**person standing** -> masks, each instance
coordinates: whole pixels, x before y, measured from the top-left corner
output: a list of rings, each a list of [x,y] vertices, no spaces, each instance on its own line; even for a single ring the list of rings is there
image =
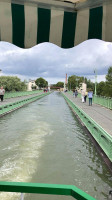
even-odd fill
[[[91,105],[92,107],[92,102],[93,94],[92,90],[89,90],[88,94],[89,102],[89,107]]]
[[[78,91],[76,89],[75,91],[75,97],[76,99],[78,95]]]
[[[88,93],[86,92],[85,91],[84,102],[86,102],[86,100]]]
[[[3,101],[4,95],[5,93],[5,89],[4,91],[3,86],[1,86],[0,91],[0,97],[2,103]]]
[[[73,97],[75,97],[75,90],[73,90]]]

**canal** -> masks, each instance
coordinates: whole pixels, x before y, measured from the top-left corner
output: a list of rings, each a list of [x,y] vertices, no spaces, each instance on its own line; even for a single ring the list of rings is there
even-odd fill
[[[98,200],[105,200],[112,185],[112,177],[107,167],[100,157],[87,134],[66,103],[60,92],[55,92],[47,96],[20,109],[13,112],[1,118],[0,119],[0,181],[9,181],[32,182],[56,184],[69,184],[74,185],[86,192]],[[25,200],[50,199],[56,200],[61,199],[65,200],[66,199],[71,199],[67,197],[52,197],[41,195],[33,195],[27,194],[25,196]],[[0,193],[0,200],[16,200],[20,199],[20,195],[12,193]]]

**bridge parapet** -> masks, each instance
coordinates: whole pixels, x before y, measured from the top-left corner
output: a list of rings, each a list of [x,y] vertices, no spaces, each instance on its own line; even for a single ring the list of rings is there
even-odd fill
[[[63,93],[62,93],[65,99],[68,103],[72,109],[76,113],[79,118],[89,131],[95,140],[99,145],[104,152],[107,156],[109,159],[111,163],[110,166],[111,166],[110,169],[112,172],[112,136],[108,133],[94,120],[88,115],[78,106],[68,97]]]
[[[112,98],[110,97],[100,96],[96,95],[96,97],[94,94],[93,98],[93,102],[96,104],[102,105],[102,106],[112,110]],[[79,99],[81,96],[80,92],[78,95]],[[73,92],[69,91],[70,94],[73,94],[71,93]],[[87,99],[88,101],[88,98]]]
[[[6,92],[4,96],[5,99],[10,98],[18,97],[25,96],[38,93],[42,91],[43,90],[38,90],[34,91],[25,91],[11,92]]]

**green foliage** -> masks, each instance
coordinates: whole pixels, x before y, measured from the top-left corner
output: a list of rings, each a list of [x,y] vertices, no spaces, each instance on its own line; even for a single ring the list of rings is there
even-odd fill
[[[41,77],[37,79],[36,80],[35,82],[36,84],[39,88],[44,88],[48,86],[48,82],[44,79]]]
[[[112,67],[109,67],[108,72],[108,74],[106,76],[106,81],[112,85]]]
[[[73,75],[69,77],[68,80],[68,89],[70,90],[71,89],[75,89],[75,88],[80,86],[80,83],[84,82],[84,77],[80,77],[75,75]]]
[[[108,72],[108,74],[106,76],[106,83],[105,96],[110,97],[112,97],[112,67],[109,67]]]
[[[86,80],[85,82],[87,85],[87,90],[91,89],[93,92],[95,89],[95,85],[92,81],[91,83],[91,80]]]
[[[27,87],[24,82],[20,82],[22,81],[17,77],[11,76],[0,76],[0,86],[3,86],[5,90],[9,92],[12,91],[25,91]]]
[[[106,76],[106,82],[101,81],[100,83],[97,83],[96,90],[97,91],[97,95],[99,95],[108,97],[112,97],[112,67],[109,67],[108,72],[108,74]],[[95,91],[95,83],[91,82],[91,80],[89,80],[85,77],[84,79],[84,77],[80,77],[75,75],[73,75],[69,77],[68,80],[68,87],[69,91],[71,88],[72,90],[76,88],[76,87],[80,87],[80,83],[85,82],[87,85],[87,90],[89,90],[91,88],[92,91]]]
[[[99,82],[101,83],[97,83],[97,88],[96,86],[97,94],[98,95],[105,96],[106,88],[106,83],[103,81]]]
[[[97,95],[105,96],[108,97],[112,97],[112,67],[109,67],[108,72],[108,74],[106,76],[106,82],[103,82],[103,81],[97,84]]]
[[[54,86],[64,88],[64,83],[63,82],[59,82]]]

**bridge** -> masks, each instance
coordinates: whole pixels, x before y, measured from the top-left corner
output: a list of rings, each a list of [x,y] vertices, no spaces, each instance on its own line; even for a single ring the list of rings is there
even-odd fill
[[[29,48],[43,42],[50,42],[64,48],[70,48],[75,46],[88,39],[100,39],[106,41],[112,42],[112,0],[98,0],[94,1],[90,0],[66,0],[68,1],[40,0],[29,1],[23,0],[19,1],[17,0],[0,0],[0,40],[3,41],[9,42],[21,48]],[[91,109],[86,105],[82,105],[79,99],[73,99],[72,95],[68,93],[64,94],[64,97],[69,105],[81,121],[82,124],[88,129],[92,136],[92,140],[98,144],[102,151],[101,155],[110,168],[111,171],[112,161],[112,133],[110,129],[112,123],[111,112],[111,101],[97,99],[96,103],[102,101],[108,107],[106,108],[94,103],[93,107]],[[68,195],[72,196],[76,199],[80,200],[95,200],[95,198],[89,196],[73,186],[48,185],[19,183],[14,183],[0,182],[0,191],[18,192],[42,193],[47,194]],[[16,97],[5,99],[4,103],[0,107],[0,117],[38,99],[43,97],[48,94],[33,94],[33,93],[25,97],[22,93],[21,97]],[[73,166],[71,178],[72,180],[74,169],[76,165],[79,171],[78,161],[80,158],[78,154],[74,159],[77,160],[76,164],[72,163],[67,167],[69,168]],[[62,173],[63,174],[66,166],[69,162],[70,157],[67,157],[68,151],[65,157],[62,156],[60,162],[66,157],[69,159],[64,163]],[[64,155],[66,148],[62,151],[63,143],[55,151],[59,152],[56,156],[60,155],[60,151]],[[84,191],[88,191],[89,185],[94,184],[93,177],[90,184],[84,182],[83,187],[88,186]],[[105,193],[103,197],[104,189],[97,198],[102,200],[107,193]],[[62,109],[59,116],[59,109],[58,98],[56,104],[58,105],[57,110],[58,119],[63,111]],[[94,166],[90,166],[95,164],[91,161],[89,164],[92,173],[94,170]],[[59,138],[58,142],[60,145],[62,131],[55,139]],[[7,156],[11,147],[9,147],[8,152],[4,155],[6,156],[5,161],[10,160]],[[94,188],[96,193],[98,185],[90,188],[89,193]],[[98,184],[101,179],[101,173],[97,175]],[[106,178],[106,184],[111,185],[110,181],[106,175]],[[4,175],[4,167],[8,165],[6,162],[1,169]],[[27,167],[24,159],[24,165],[20,166],[19,170],[26,165],[25,172]],[[33,144],[30,150],[34,148],[35,138],[32,142]],[[53,149],[49,149],[49,154],[51,157]],[[80,165],[86,166],[89,170],[87,163],[84,165],[81,161]],[[48,165],[47,161],[40,167]],[[81,175],[83,179],[85,173],[84,170]],[[55,179],[58,175],[58,181],[61,175],[57,173]],[[29,156],[27,160],[31,160],[32,155]],[[78,149],[78,153],[83,151],[82,149]],[[63,134],[63,140],[66,138],[66,135]],[[28,144],[31,139],[31,134],[29,139],[28,137]],[[1,135],[4,144],[7,144]],[[21,157],[21,150],[18,159],[18,161]],[[63,117],[68,115],[68,113],[64,113]],[[65,179],[66,174],[70,174],[70,171],[63,176]],[[7,149],[2,148],[2,153]],[[96,168],[97,174],[100,167]],[[59,160],[54,163],[57,166]],[[86,159],[84,154],[82,160]],[[104,179],[100,185],[102,186],[104,182]],[[72,140],[74,141],[73,135],[71,135]],[[23,200],[23,193],[20,198]],[[46,161],[46,156],[42,159]],[[29,174],[33,166],[31,166],[29,172]],[[70,143],[72,148],[75,146]],[[27,147],[25,153],[27,153],[28,149]],[[16,150],[14,148],[12,155]],[[61,123],[64,121],[60,118]],[[12,162],[17,155],[16,154],[12,161]],[[53,123],[55,124],[56,117]],[[20,151],[17,148],[17,153]],[[56,101],[54,97],[53,102]],[[51,146],[48,144],[47,148]],[[45,169],[50,169],[50,165],[49,167]],[[88,169],[87,174],[90,173]],[[54,154],[52,159],[54,160]],[[85,161],[89,163],[89,160]],[[105,175],[103,172],[103,178]],[[52,177],[51,173],[49,177]],[[62,128],[62,123],[60,127]],[[66,127],[65,132],[68,127]],[[67,137],[69,139],[69,134]],[[11,168],[9,167],[7,171]],[[68,182],[69,175],[67,179]],[[77,185],[78,180],[76,180]],[[41,136],[37,139],[41,138]],[[52,161],[51,165],[53,165]],[[102,166],[101,161],[100,164]],[[53,168],[52,170],[54,174]],[[80,176],[81,170],[79,174]],[[98,179],[99,175],[100,179]]]
[[[62,92],[63,95],[69,105],[82,122],[84,125],[89,131],[95,140],[98,144],[104,152],[103,156],[105,161],[111,170],[112,170],[112,100],[111,98],[107,98],[94,96],[93,100],[94,102],[93,106],[91,107],[88,106],[88,103],[82,103],[80,97],[76,98],[73,97],[72,92],[65,92],[67,93]],[[0,108],[0,116],[4,116],[3,115],[13,111],[25,105],[45,96],[51,93],[50,92],[46,93],[42,91],[33,91],[31,92],[24,92],[6,93],[4,102],[1,103]],[[107,159],[108,157],[108,161],[107,163]],[[60,87],[55,87],[58,88]]]
[[[85,105],[81,101],[80,96],[77,98],[73,98],[72,92],[68,92],[64,93],[54,92],[54,93],[63,95],[63,96],[73,111],[77,116],[83,127],[83,129],[87,129],[88,131],[88,137],[91,138],[92,143],[96,146],[96,150],[103,159],[111,171],[112,167],[112,99],[107,99],[99,97],[95,97],[94,100],[93,106],[91,107],[88,106],[88,101]],[[28,183],[4,182],[0,182],[0,191],[18,192],[22,193],[21,195],[21,199],[23,199],[23,193],[38,193],[43,194],[66,195],[70,195],[77,199],[95,200],[96,199],[88,195],[74,186],[46,184],[38,184]],[[2,120],[3,115],[9,115],[9,113],[13,111],[13,114],[15,110],[20,108],[41,98],[45,97],[50,100],[51,92],[45,93],[42,91],[34,91],[30,92],[22,92],[10,93],[6,93],[5,97],[4,102],[0,103],[0,116]],[[60,101],[58,95],[57,98],[56,102]],[[59,115],[61,115],[61,111],[58,111]],[[57,105],[58,107],[59,109],[59,105]]]
[[[70,93],[64,93],[63,95],[66,100],[68,103],[68,104],[72,109],[81,121],[81,123],[88,129],[91,134],[91,135],[95,140],[96,147],[100,146],[101,147],[101,151],[99,150],[100,153],[109,167],[112,172],[112,99],[105,99],[105,103],[103,99],[103,107],[101,102],[100,104],[97,100],[99,98],[102,100],[103,97],[99,97],[95,96],[93,99],[94,103],[95,102],[92,107],[89,107],[89,102],[85,103],[83,103],[81,102],[81,98],[74,98],[72,94]],[[109,101],[109,105],[108,102],[106,105],[106,100]],[[107,158],[108,156],[109,160],[107,162]],[[106,109],[109,108],[111,109]],[[106,153],[106,157],[105,155]]]
[[[62,87],[59,87],[51,86],[50,89],[60,89]]]

